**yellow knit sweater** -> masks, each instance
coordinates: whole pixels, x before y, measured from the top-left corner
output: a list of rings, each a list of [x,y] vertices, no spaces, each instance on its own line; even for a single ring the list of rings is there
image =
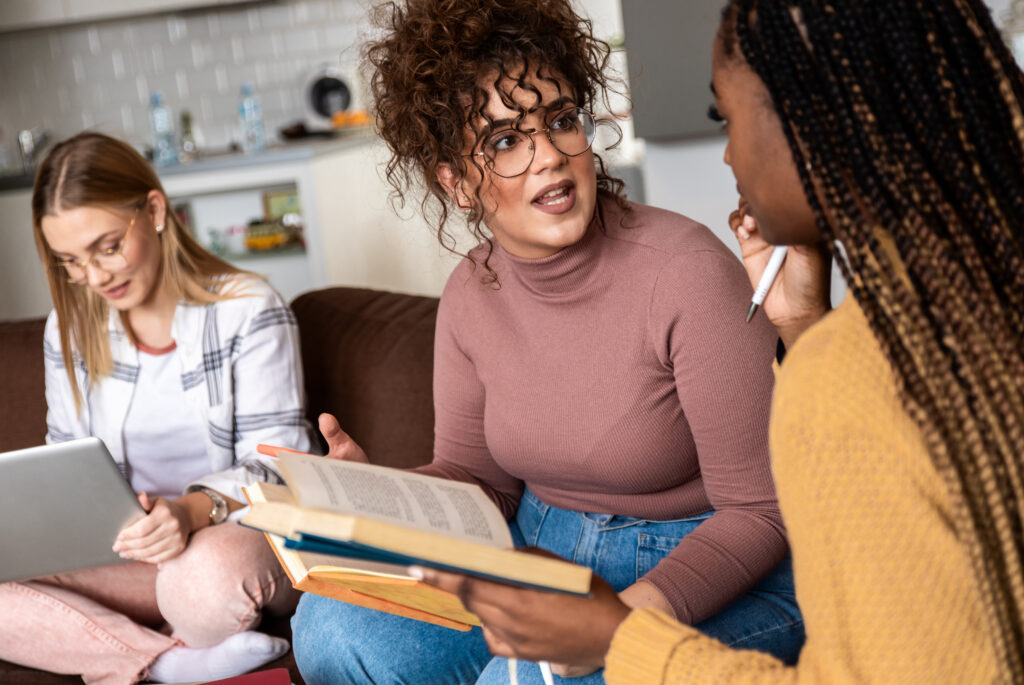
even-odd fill
[[[607,684],[725,683],[992,683],[997,679],[996,658],[967,556],[953,533],[947,491],[931,463],[919,430],[902,408],[893,375],[856,302],[848,295],[841,306],[802,336],[779,369],[772,410],[771,449],[780,505],[792,546],[797,597],[805,619],[807,639],[798,664],[790,668],[766,654],[731,649],[653,610],[635,611],[618,629],[607,657]]]

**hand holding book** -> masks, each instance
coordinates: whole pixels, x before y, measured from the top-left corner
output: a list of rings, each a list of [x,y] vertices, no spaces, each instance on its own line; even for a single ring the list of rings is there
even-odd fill
[[[604,666],[604,658],[617,628],[630,611],[612,587],[596,575],[592,576],[590,595],[583,597],[566,594],[554,594],[427,568],[412,568],[412,575],[431,585],[458,596],[466,607],[481,619],[485,638],[492,653],[498,656],[535,661],[545,661],[589,667],[588,672]],[[528,550],[536,554],[558,558],[542,550]]]

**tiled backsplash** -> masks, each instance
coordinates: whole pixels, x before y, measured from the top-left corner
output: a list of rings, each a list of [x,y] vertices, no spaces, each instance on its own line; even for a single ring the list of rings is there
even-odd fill
[[[221,149],[237,138],[237,109],[241,84],[250,82],[262,101],[267,131],[273,137],[281,126],[315,116],[307,103],[307,87],[323,64],[334,67],[353,92],[353,107],[365,107],[365,94],[357,73],[359,40],[368,29],[367,0],[273,0],[220,9],[149,16],[0,34],[0,143],[7,146],[12,164],[16,163],[14,143],[17,130],[37,126],[59,139],[89,128],[121,137],[141,148],[151,143],[148,113],[150,93],[162,92],[179,125],[181,109],[191,110],[202,146]]]

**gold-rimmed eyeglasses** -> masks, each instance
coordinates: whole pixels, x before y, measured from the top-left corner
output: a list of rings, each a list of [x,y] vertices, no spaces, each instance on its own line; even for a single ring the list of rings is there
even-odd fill
[[[533,162],[536,146],[534,140],[535,135],[544,134],[555,148],[564,155],[575,157],[589,149],[593,143],[596,131],[596,120],[592,113],[580,107],[572,107],[558,112],[544,129],[525,130],[506,128],[491,134],[484,140],[480,151],[470,153],[465,156],[484,158],[484,167],[503,178],[511,178],[525,173]]]
[[[100,248],[91,255],[87,260],[67,259],[55,258],[55,264],[65,270],[69,282],[75,284],[83,284],[86,280],[86,267],[91,264],[108,273],[116,273],[126,268],[128,264],[124,251],[129,237],[138,217],[139,209],[136,209],[124,234],[115,244]]]

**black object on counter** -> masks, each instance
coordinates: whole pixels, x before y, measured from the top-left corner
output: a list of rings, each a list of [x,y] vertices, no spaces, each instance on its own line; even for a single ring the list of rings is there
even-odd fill
[[[305,122],[299,121],[281,128],[277,131],[283,140],[293,140],[313,138],[331,138],[335,136],[336,132],[331,129],[311,129],[306,126]]]
[[[337,77],[325,74],[316,79],[310,87],[310,101],[313,108],[317,113],[326,118],[331,118],[334,113],[347,109],[351,101],[351,92],[345,83]]]

